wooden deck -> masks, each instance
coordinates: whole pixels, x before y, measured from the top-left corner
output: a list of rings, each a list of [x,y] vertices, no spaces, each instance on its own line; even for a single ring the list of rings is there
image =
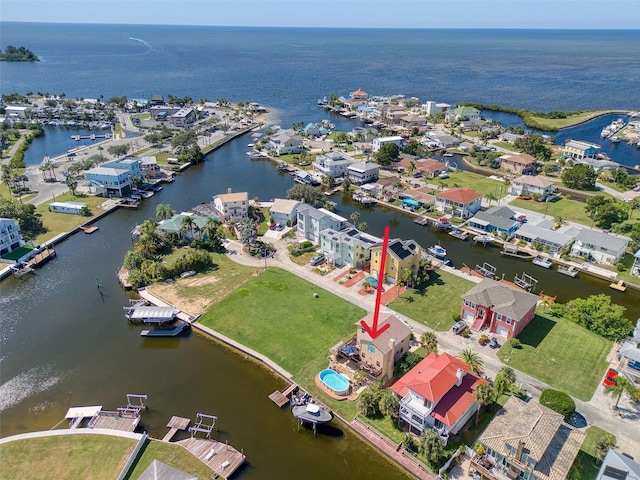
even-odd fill
[[[176,416],[172,416],[172,417],[167,426],[170,430],[162,439],[163,442],[169,442],[177,432],[179,430],[186,430],[189,425],[191,420],[188,418],[180,417]]]
[[[192,437],[175,443],[182,446],[213,470],[215,475],[225,478],[229,478],[244,462],[246,457],[243,454],[227,444],[207,439],[196,438]]]
[[[610,288],[620,291],[624,292],[626,289],[627,288],[624,282],[625,281],[619,280],[618,282],[614,282],[610,284]]]
[[[56,251],[52,248],[48,248],[40,252],[30,259],[27,263],[34,267],[38,267],[42,264],[47,262],[52,258],[56,256]]]
[[[128,416],[120,415],[119,412],[111,412],[103,411],[92,418],[89,424],[89,428],[98,428],[118,430],[132,432],[137,428],[140,420],[140,416]]]
[[[98,230],[100,228],[97,226],[82,226],[81,225],[80,230],[84,231],[85,234],[91,234]]]
[[[286,405],[289,401],[289,396],[293,393],[299,388],[297,384],[293,383],[283,392],[277,390],[268,396],[277,406],[281,408]]]

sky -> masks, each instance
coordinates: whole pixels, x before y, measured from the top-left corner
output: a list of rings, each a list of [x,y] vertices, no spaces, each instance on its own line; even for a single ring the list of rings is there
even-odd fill
[[[0,21],[72,23],[144,24],[239,26],[332,27],[414,28],[528,28],[553,29],[640,29],[640,0],[377,0],[111,0],[0,0]]]

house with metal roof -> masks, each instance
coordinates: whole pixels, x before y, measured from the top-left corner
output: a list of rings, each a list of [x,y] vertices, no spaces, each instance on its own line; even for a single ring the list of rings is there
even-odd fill
[[[545,224],[541,224],[537,225],[526,223],[517,230],[514,235],[516,239],[523,240],[532,245],[537,244],[548,250],[549,255],[554,255],[568,250],[574,240],[576,232],[575,228],[553,230],[549,221]]]
[[[595,480],[640,480],[640,463],[635,462],[633,459],[612,448],[608,450]]]
[[[476,231],[483,233],[490,233],[494,232],[503,233],[510,235],[516,231],[523,223],[516,220],[517,214],[507,206],[497,206],[485,211],[478,211],[469,221],[468,227]]]
[[[464,219],[468,219],[481,209],[482,195],[475,190],[456,187],[453,187],[437,194],[435,198],[435,208],[440,212]]]
[[[388,244],[384,276],[385,282],[393,285],[403,280],[404,273],[408,268],[414,276],[418,271],[422,254],[422,249],[418,243],[413,240],[390,239]],[[382,241],[378,244],[371,247],[371,272],[374,277],[379,278],[382,248]]]
[[[371,248],[383,241],[379,238],[361,231],[351,225],[347,225],[344,229],[338,230],[328,228],[320,232],[320,247],[322,252],[330,263],[336,266],[341,266],[348,265],[357,268],[363,268],[369,263],[371,255]]]
[[[571,250],[571,256],[587,258],[585,259],[602,264],[614,265],[621,260],[630,241],[630,239],[626,237],[584,228],[577,235]]]
[[[446,443],[449,436],[458,433],[472,417],[479,407],[473,394],[478,385],[490,383],[471,372],[469,365],[447,353],[440,354],[432,352],[389,388],[400,398],[399,417],[400,421],[408,426],[409,431],[421,434],[428,429],[435,430]]]
[[[350,182],[355,185],[362,185],[371,182],[375,182],[379,176],[379,165],[375,163],[365,161],[363,162],[353,163],[347,167],[346,174]]]
[[[526,478],[540,480],[565,480],[583,442],[585,434],[564,422],[562,415],[534,401],[525,402],[513,395],[496,415],[477,441],[485,448],[486,455],[474,457],[471,466],[486,479],[495,480],[506,478]]]
[[[129,170],[122,168],[114,168],[101,166],[92,168],[84,172],[84,177],[89,187],[94,187],[96,190],[96,195],[102,195],[106,196],[111,195],[122,197],[126,196],[131,191],[132,185],[132,176]]]
[[[476,331],[487,329],[489,333],[493,333],[510,339],[517,336],[530,322],[534,317],[537,304],[539,297],[514,287],[489,279],[484,279],[462,295],[462,301],[460,318],[471,323],[471,328]]]
[[[275,151],[279,155],[289,153],[298,153],[303,150],[303,137],[294,131],[292,130],[283,130],[285,131],[280,131],[270,137],[269,138],[269,144],[268,149]]]
[[[511,181],[511,195],[518,196],[530,196],[537,194],[541,196],[541,200],[543,201],[548,197],[554,193],[555,186],[552,182],[541,176],[524,175]]]
[[[563,154],[567,157],[580,160],[587,158],[595,158],[597,153],[601,149],[599,145],[587,142],[575,140],[570,140],[565,143],[564,147]]]

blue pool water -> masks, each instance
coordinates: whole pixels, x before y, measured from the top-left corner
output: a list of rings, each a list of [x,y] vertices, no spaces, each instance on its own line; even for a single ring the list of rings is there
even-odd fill
[[[376,278],[372,276],[369,276],[365,278],[365,281],[369,283],[372,287],[377,288],[378,284],[378,280]]]
[[[348,395],[349,391],[349,381],[341,375],[334,371],[329,369],[322,370],[319,375],[321,382],[335,393],[339,395]]]

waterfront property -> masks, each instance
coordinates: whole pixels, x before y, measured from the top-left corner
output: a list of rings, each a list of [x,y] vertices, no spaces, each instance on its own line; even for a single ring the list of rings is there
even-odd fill
[[[116,168],[102,166],[91,168],[84,173],[84,177],[90,189],[95,187],[95,194],[101,196],[106,196],[113,195],[121,197],[128,195],[132,187],[132,177],[128,169]]]
[[[610,265],[614,265],[621,260],[630,241],[629,238],[586,228],[580,230],[576,236],[571,251],[571,256],[581,257],[601,264]]]
[[[216,209],[226,221],[230,221],[237,222],[248,216],[249,201],[247,192],[233,192],[231,188],[229,188],[226,194],[219,194],[213,197],[213,204]]]
[[[446,444],[450,435],[454,435],[459,432],[479,408],[473,393],[479,384],[488,384],[489,382],[472,373],[468,364],[447,353],[439,354],[432,352],[390,387],[400,398],[399,418],[411,431],[421,434],[427,429],[433,429]]]
[[[400,136],[390,136],[388,137],[380,137],[374,138],[372,144],[373,152],[375,153],[379,152],[382,146],[386,144],[393,144],[397,145],[400,150],[404,141],[404,139]],[[404,113],[404,108],[400,110]]]
[[[160,167],[155,156],[143,156],[140,160],[140,170],[142,175],[147,178],[153,179],[160,178],[162,174]]]
[[[354,163],[348,166],[347,171],[347,177],[353,185],[362,185],[370,182],[374,182],[378,179],[379,173],[379,165],[375,163],[365,161],[363,162]]]
[[[472,466],[484,479],[495,480],[522,478],[532,480],[550,480],[567,478],[570,469],[584,439],[584,433],[565,423],[562,415],[534,401],[525,402],[512,395],[477,441],[485,448],[486,454],[474,457]]]
[[[390,239],[388,246],[387,255],[385,264],[384,281],[392,285],[404,280],[405,271],[408,269],[412,275],[417,274],[420,265],[420,261],[422,254],[422,250],[419,244],[413,240]],[[380,267],[382,256],[382,243],[371,247],[371,273],[375,278],[379,278]]]
[[[83,209],[87,208],[87,204],[82,202],[75,202],[69,201],[67,202],[51,202],[49,205],[49,211],[57,213],[63,213],[76,215],[80,215]]]
[[[313,165],[317,171],[326,176],[330,176],[337,178],[345,176],[348,168],[354,161],[346,157],[342,153],[336,152],[329,152],[321,155],[317,155]]]
[[[193,108],[181,108],[170,116],[170,120],[171,124],[175,127],[186,127],[194,123],[196,119],[196,114]]]
[[[640,277],[640,249],[639,249],[635,252],[634,256],[634,260],[631,269],[631,275],[638,277]]]
[[[437,194],[435,198],[435,208],[440,212],[464,219],[472,217],[481,207],[482,199],[482,195],[474,190],[462,188],[454,187]]]
[[[544,177],[528,175],[524,175],[511,181],[511,195],[518,196],[525,196],[540,195],[540,200],[545,201],[550,196],[551,196],[555,189],[555,185]]]
[[[296,200],[282,199],[277,198],[273,203],[269,210],[272,224],[279,224],[283,226],[290,226],[295,224],[297,220],[297,210],[300,202]]]
[[[203,231],[205,228],[209,219],[213,219],[214,221],[218,221],[217,217],[211,216],[202,216],[187,212],[183,212],[178,214],[174,214],[171,218],[162,221],[158,224],[157,229],[165,234],[173,234],[180,238],[191,240],[195,238],[197,231]],[[188,217],[191,221],[185,222],[185,221]]]
[[[531,155],[524,153],[509,153],[511,154],[506,154],[499,157],[500,163],[500,168],[505,171],[514,173],[520,175],[535,174],[537,170],[537,160]]]
[[[547,250],[550,255],[557,255],[568,250],[574,241],[575,237],[578,233],[579,229],[571,226],[565,226],[553,231],[553,223],[547,219],[540,219],[523,225],[515,232],[515,238],[526,242],[532,245],[537,245]]]
[[[508,338],[516,337],[529,323],[534,318],[536,306],[539,298],[535,295],[490,279],[484,279],[473,287],[462,296],[462,303],[460,316],[463,320],[471,322],[471,329],[478,331],[486,328],[490,332]]]
[[[588,158],[595,158],[601,146],[583,141],[574,140],[570,140],[565,143],[564,147],[563,154],[567,157],[578,160],[582,160]]]
[[[315,243],[321,243],[321,237],[320,235],[323,230],[330,229],[338,231],[343,229],[347,224],[347,219],[327,210],[322,208],[317,209],[307,204],[300,204],[297,210],[297,236],[311,241]]]
[[[16,220],[9,218],[0,218],[0,256],[2,257],[23,246],[25,243],[20,232],[20,228]]]
[[[500,207],[494,207],[486,211],[478,211],[469,221],[468,227],[473,230],[483,233],[491,233],[495,232],[510,235],[514,233],[522,224],[522,219],[512,210],[509,207],[504,206]]]
[[[348,224],[346,227],[338,231],[330,228],[321,231],[320,236],[320,247],[322,252],[330,263],[336,266],[342,266],[347,265],[362,269],[369,264],[371,256],[371,247],[381,242],[381,239],[360,231]]]
[[[284,130],[278,132],[270,137],[269,138],[268,149],[274,151],[277,155],[281,155],[289,153],[298,153],[302,151],[304,147],[303,144],[303,137],[294,131],[292,130]]]

